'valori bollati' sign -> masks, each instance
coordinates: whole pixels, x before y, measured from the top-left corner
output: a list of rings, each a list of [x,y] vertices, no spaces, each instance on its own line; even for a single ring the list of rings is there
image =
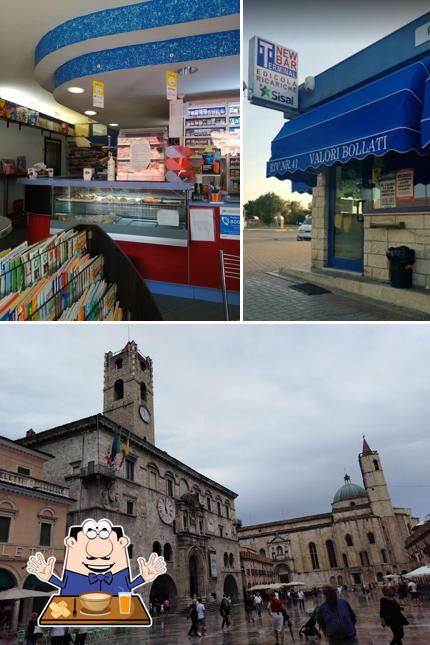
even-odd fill
[[[53,556],[60,557],[61,562],[64,551],[62,548],[58,549],[53,548],[33,547],[27,545],[11,544],[5,543],[0,545],[0,561],[2,558],[9,559],[27,560],[29,556],[39,552],[43,554],[45,558]]]
[[[319,150],[312,151],[293,157],[268,162],[268,175],[286,172],[293,172],[297,170],[305,170],[309,168],[316,168],[321,165],[330,165],[338,161],[345,162],[350,159],[355,158],[359,159],[371,154],[380,154],[387,150],[388,135],[378,136],[335,146]]]

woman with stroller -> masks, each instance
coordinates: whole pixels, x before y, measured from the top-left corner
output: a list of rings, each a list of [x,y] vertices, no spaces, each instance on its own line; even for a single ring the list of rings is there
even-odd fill
[[[284,641],[284,629],[285,623],[283,613],[284,609],[283,604],[280,598],[276,596],[275,592],[271,592],[269,601],[268,606],[268,612],[271,617],[276,643],[276,645],[283,645]]]

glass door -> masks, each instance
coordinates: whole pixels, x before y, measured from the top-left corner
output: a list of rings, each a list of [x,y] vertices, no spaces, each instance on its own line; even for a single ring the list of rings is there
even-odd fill
[[[351,162],[346,166],[340,166],[330,169],[329,180],[329,249],[328,258],[330,267],[359,272],[363,272],[363,235],[364,231],[363,216],[363,206],[364,202],[361,169],[359,162]]]

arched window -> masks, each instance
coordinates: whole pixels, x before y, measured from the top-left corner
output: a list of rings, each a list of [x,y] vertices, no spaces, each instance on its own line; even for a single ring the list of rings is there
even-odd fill
[[[379,471],[379,463],[377,459],[374,459],[373,461],[374,467],[376,471]]]
[[[124,383],[122,379],[118,379],[114,384],[114,398],[115,400],[119,400],[123,399],[124,395]]]
[[[145,360],[141,359],[140,360],[140,365],[141,371],[145,372],[147,368],[147,364]]]
[[[158,557],[162,555],[162,549],[161,544],[157,541],[156,540],[153,544],[152,549],[153,552],[157,553]]]
[[[117,360],[116,358],[115,364],[117,368],[117,369],[121,369],[123,365],[123,361],[122,358],[118,358]]]
[[[141,399],[142,401],[146,401],[147,395],[147,388],[145,384],[146,383],[141,382],[140,387],[140,393]]]
[[[350,534],[346,534],[345,537],[345,541],[347,546],[353,546],[353,540],[351,535]]]
[[[229,559],[228,554],[226,551],[224,554],[224,566],[227,567],[229,562]]]
[[[170,561],[172,558],[172,548],[170,544],[168,543],[167,542],[164,546],[163,553],[164,558],[166,562]]]
[[[315,543],[311,542],[310,544],[309,542],[309,550],[313,569],[319,569],[319,563],[316,546]]]
[[[373,532],[368,532],[367,535],[369,544],[375,544],[375,537]]]
[[[326,547],[329,560],[330,568],[337,568],[337,562],[335,552],[334,545],[332,540],[327,540],[326,543]]]
[[[234,557],[232,553],[230,553],[229,556],[229,561],[230,567],[233,567],[234,565]]]
[[[266,556],[266,553],[264,549],[262,547],[259,551],[259,554],[264,557]]]

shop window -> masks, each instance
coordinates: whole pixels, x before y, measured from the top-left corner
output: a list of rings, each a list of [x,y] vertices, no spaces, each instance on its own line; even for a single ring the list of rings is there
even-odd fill
[[[332,540],[327,540],[326,543],[326,547],[329,560],[330,567],[333,568],[337,568],[337,564],[335,552],[334,547]]]
[[[126,458],[125,463],[126,475],[126,479],[131,480],[129,481],[134,481],[134,467],[135,465],[133,460]]]
[[[312,568],[315,570],[320,568],[319,563],[317,551],[315,543],[311,542],[310,544],[309,542],[309,551],[311,559],[312,564]]]
[[[127,506],[126,504],[127,510],[127,514],[130,515],[134,515],[134,502],[132,501],[127,501]]]
[[[345,541],[347,546],[353,546],[353,540],[351,535],[350,534],[346,534],[345,537]]]
[[[116,400],[120,400],[124,398],[124,383],[122,379],[118,379],[114,384],[114,399]]]
[[[368,538],[369,544],[375,544],[375,537],[373,532],[368,532],[367,536]]]
[[[39,545],[42,546],[51,546],[51,541],[52,525],[49,523],[43,522],[41,523],[40,532],[40,536]]]
[[[6,543],[9,541],[9,537],[11,518],[9,517],[4,516],[0,516],[0,543]]]

